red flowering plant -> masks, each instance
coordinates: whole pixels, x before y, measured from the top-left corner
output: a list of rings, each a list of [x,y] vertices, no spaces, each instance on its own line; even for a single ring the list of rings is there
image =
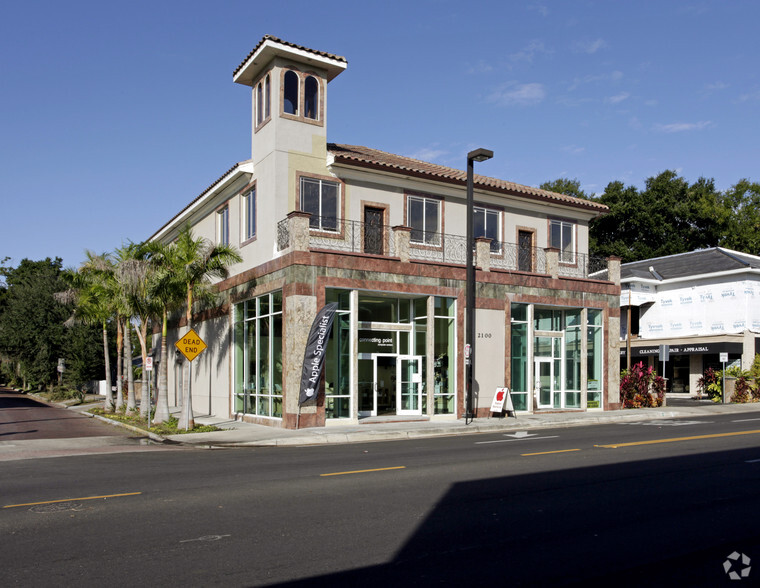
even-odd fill
[[[620,392],[622,407],[627,408],[658,407],[664,403],[665,391],[665,383],[663,378],[657,375],[653,368],[644,366],[642,361],[632,367],[630,371],[624,369],[621,374]]]

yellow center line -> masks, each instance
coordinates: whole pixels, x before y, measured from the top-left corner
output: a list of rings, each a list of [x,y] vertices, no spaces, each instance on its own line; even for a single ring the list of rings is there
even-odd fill
[[[635,442],[601,445],[595,445],[595,447],[604,448],[615,448],[665,443],[684,441],[709,439],[714,438],[726,437],[744,435],[756,434],[760,433],[760,430],[749,430],[751,431],[746,431],[723,433],[694,436],[653,440]]]
[[[370,472],[385,471],[392,470],[405,469],[405,466],[394,466],[396,467],[391,467],[371,469],[341,472],[320,474],[321,477],[342,475],[364,473]]]
[[[559,450],[543,452],[531,453],[521,454],[521,456],[530,456],[541,455],[561,453],[570,452],[580,451],[580,449],[567,449],[563,450]]]
[[[3,506],[3,508],[10,508],[28,506],[33,506],[45,504],[59,503],[63,502],[78,501],[111,498],[129,496],[140,495],[142,492],[133,492],[131,493],[117,494],[75,498],[71,498],[55,500],[9,505]]]

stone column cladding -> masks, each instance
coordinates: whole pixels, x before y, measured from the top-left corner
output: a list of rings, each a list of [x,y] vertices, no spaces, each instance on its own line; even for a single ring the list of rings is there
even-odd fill
[[[478,267],[485,272],[490,272],[490,250],[491,238],[479,237],[475,239],[476,251],[476,267]]]
[[[293,211],[287,215],[288,223],[288,227],[290,235],[290,245],[292,251],[309,251],[309,221],[312,214],[300,211]]]
[[[402,263],[408,263],[410,260],[410,240],[411,228],[406,226],[399,225],[392,227],[395,244],[396,255]]]
[[[607,410],[612,410],[621,408],[620,403],[620,322],[619,312],[616,316],[611,316],[611,313],[605,311],[607,326],[606,340],[608,341],[607,348],[606,364],[607,372]]]
[[[605,312],[608,326],[607,340],[609,344],[607,345],[608,353],[605,359],[608,370],[607,410],[620,408],[620,367],[619,363],[620,353],[620,324],[621,320],[619,311],[619,294],[618,302],[615,306],[618,310],[615,317],[609,311]],[[608,280],[620,288],[621,282],[621,257],[611,256],[608,260]]]
[[[284,408],[283,413],[284,426],[288,428],[295,428],[299,409],[298,404],[302,371],[303,359],[309,332],[312,323],[317,313],[317,300],[315,296],[301,295],[291,295],[286,298],[284,317],[285,345],[284,354],[287,359],[284,377]],[[317,411],[317,406],[310,400],[305,406],[301,407],[300,426],[313,426]]]
[[[612,256],[608,258],[608,280],[619,286],[621,282],[621,257]]]
[[[552,247],[550,247],[545,249],[546,255],[546,271],[553,279],[557,279],[559,276],[559,249]]]
[[[741,359],[741,370],[747,370],[751,369],[755,355],[755,334],[748,330],[745,330],[743,334],[743,351]]]

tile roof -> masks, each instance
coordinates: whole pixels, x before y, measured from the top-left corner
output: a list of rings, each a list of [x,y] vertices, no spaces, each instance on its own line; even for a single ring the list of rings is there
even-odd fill
[[[386,170],[390,172],[426,178],[456,184],[466,184],[466,171],[409,158],[362,146],[328,143],[328,152],[334,156],[335,162],[363,167]],[[554,202],[594,210],[601,213],[608,210],[607,206],[596,202],[489,177],[475,174],[473,179],[474,185],[483,189]]]
[[[657,279],[659,275],[664,280],[681,278],[733,270],[750,269],[760,269],[760,257],[717,247],[684,253],[621,264],[621,279],[634,279],[638,278]],[[654,273],[649,268],[653,269]]]
[[[181,217],[183,213],[189,209],[215,188],[221,182],[226,178],[237,171],[245,162],[241,162],[235,164],[224,173],[177,213],[151,236],[148,241],[152,240],[165,229],[171,226],[174,221]]]
[[[345,57],[336,55],[321,51],[315,50],[296,44],[285,41],[271,35],[265,35],[243,60],[235,70],[233,73],[233,78],[266,41],[272,41],[297,50],[305,51],[312,54],[346,63],[347,61]]]

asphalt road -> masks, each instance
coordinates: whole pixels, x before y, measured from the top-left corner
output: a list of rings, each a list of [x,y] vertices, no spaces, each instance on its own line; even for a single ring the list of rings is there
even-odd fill
[[[48,405],[24,394],[0,387],[0,462],[23,459],[131,451],[155,451],[161,448],[147,444],[144,438],[129,431],[80,414],[76,411]]]
[[[723,570],[742,572],[743,562],[726,559],[735,552],[760,562],[760,517],[756,504],[760,483],[760,412],[747,415],[536,431],[523,435],[481,435],[342,446],[216,450],[181,450],[4,462],[0,479],[1,582],[3,586],[102,585],[118,586],[401,585],[552,585],[693,586],[750,585],[760,577],[760,569],[737,583]]]

